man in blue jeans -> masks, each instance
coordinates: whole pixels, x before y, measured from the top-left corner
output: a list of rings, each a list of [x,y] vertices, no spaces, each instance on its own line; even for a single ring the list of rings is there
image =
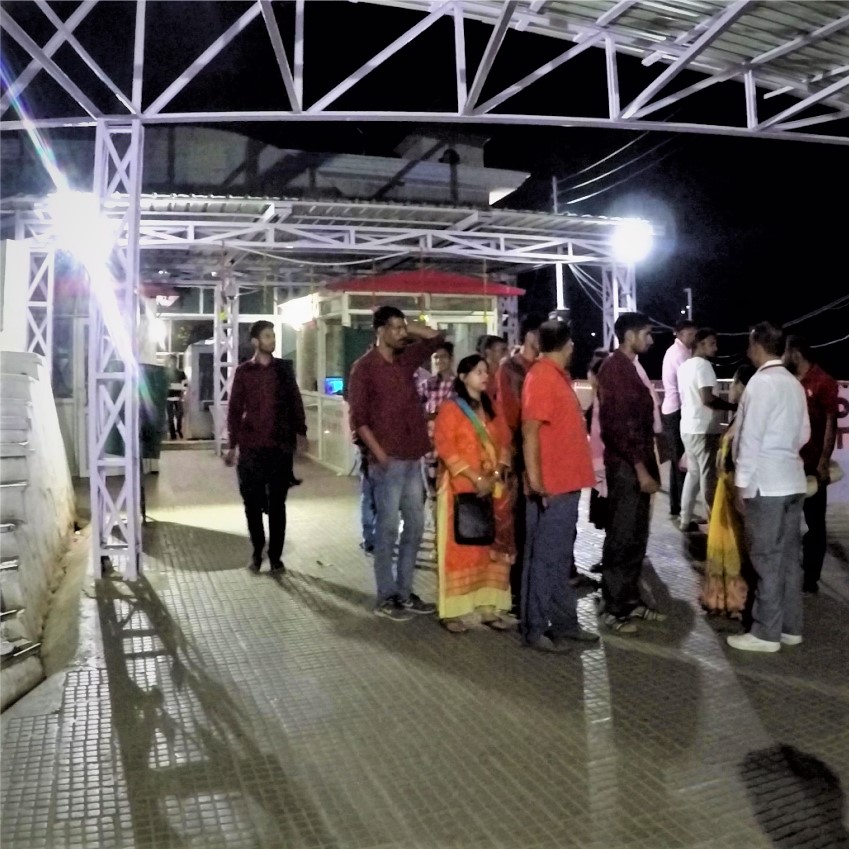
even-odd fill
[[[373,488],[376,518],[374,560],[377,594],[376,614],[395,621],[407,621],[415,614],[432,614],[436,606],[425,602],[412,591],[415,564],[424,529],[424,493],[420,460],[430,449],[425,417],[414,379],[415,373],[445,341],[442,334],[421,324],[408,323],[400,309],[383,305],[375,311],[373,322],[376,338],[375,346],[355,362],[350,373],[348,392],[351,427],[365,447],[371,484]],[[396,568],[393,568],[394,550],[399,530],[399,512],[403,523]]]

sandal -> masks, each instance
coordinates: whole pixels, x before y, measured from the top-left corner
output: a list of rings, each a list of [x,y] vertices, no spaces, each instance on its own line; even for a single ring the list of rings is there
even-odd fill
[[[468,632],[468,627],[459,619],[455,618],[441,619],[440,624],[447,632],[454,634],[463,634]]]
[[[637,633],[637,627],[626,618],[619,618],[612,614],[605,614],[603,621],[604,625],[614,633],[631,634]]]

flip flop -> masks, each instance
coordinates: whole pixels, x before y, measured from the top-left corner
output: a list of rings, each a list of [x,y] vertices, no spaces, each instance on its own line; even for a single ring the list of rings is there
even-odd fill
[[[467,627],[460,619],[445,619],[440,620],[440,624],[447,632],[454,634],[463,634],[469,632]]]

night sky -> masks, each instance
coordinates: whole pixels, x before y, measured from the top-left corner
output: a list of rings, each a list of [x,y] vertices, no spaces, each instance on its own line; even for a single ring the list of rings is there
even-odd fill
[[[561,202],[625,181],[593,198],[561,209],[587,214],[643,215],[664,225],[667,236],[637,272],[639,307],[660,323],[673,324],[685,303],[684,286],[693,287],[694,320],[725,332],[744,332],[750,323],[767,317],[786,323],[849,293],[845,246],[848,240],[849,148],[833,145],[662,133],[645,134],[620,155],[576,178],[575,174],[638,136],[627,131],[522,127],[426,125],[426,132],[475,133],[490,138],[485,148],[485,165],[528,171],[533,177],[502,205],[526,209],[551,209],[551,175],[561,180]],[[307,3],[305,101],[311,103],[421,18],[421,13],[343,2]],[[330,108],[454,110],[453,27],[446,17],[343,96]],[[167,108],[173,110],[288,108],[263,24],[257,20]],[[148,48],[144,99],[151,100],[246,7],[228,2],[148,3]],[[396,144],[417,128],[408,124],[294,124],[226,125],[272,144],[315,151],[391,155]],[[602,50],[591,49],[503,105],[500,110],[604,115],[606,108]],[[129,90],[128,57],[132,55],[132,4],[102,2],[76,32],[81,41],[125,90]],[[564,42],[510,30],[479,102],[483,101],[562,51]],[[741,82],[719,84],[657,116],[743,125],[746,119]],[[848,303],[792,327],[817,344],[849,334]],[[589,332],[601,330],[600,313],[573,280],[569,288],[576,332],[584,354],[594,343]],[[528,289],[524,309],[553,307],[553,272],[548,269],[522,276],[520,284]],[[660,71],[658,65],[645,69],[637,60],[622,56],[618,63],[624,104]],[[78,114],[50,80],[29,92],[31,109],[38,114]],[[849,378],[849,341],[819,349],[824,365],[838,377]],[[467,56],[471,77],[487,42],[490,27],[466,22]],[[744,336],[722,336],[720,342],[720,375],[726,377],[746,345]],[[274,5],[291,61],[294,3]],[[571,186],[624,163],[662,143],[662,147],[583,190]],[[4,6],[21,23],[37,20],[34,4],[8,1]],[[66,47],[55,57],[72,76],[89,73]],[[16,73],[25,57],[4,38],[4,61]],[[659,372],[657,359],[671,339],[658,334],[656,357],[648,359],[649,372]],[[765,109],[777,112],[795,101],[778,96],[766,102]],[[676,90],[701,77],[683,73],[671,86]],[[65,19],[76,4],[53,3],[58,14]],[[830,129],[849,135],[848,120]],[[42,44],[52,29],[44,21]]]

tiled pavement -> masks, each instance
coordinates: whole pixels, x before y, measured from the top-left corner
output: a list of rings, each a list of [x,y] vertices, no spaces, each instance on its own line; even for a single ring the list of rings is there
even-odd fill
[[[371,615],[371,563],[358,551],[355,481],[307,466],[305,484],[291,495],[286,576],[279,581],[245,572],[246,541],[233,473],[204,451],[166,453],[159,479],[148,478],[147,576],[133,586],[102,580],[81,603],[81,649],[67,674],[4,714],[2,733],[2,849],[49,847],[188,847],[388,849],[562,849],[663,849],[849,848],[846,788],[849,783],[849,586],[847,510],[833,512],[834,547],[844,560],[830,558],[822,594],[806,600],[806,643],[772,656],[731,655],[719,624],[707,621],[694,603],[697,581],[684,540],[665,518],[665,500],[657,502],[645,588],[671,616],[665,626],[646,626],[637,638],[605,636],[601,645],[564,656],[545,656],[522,650],[514,635],[475,629],[463,638],[446,634],[430,616],[400,625]],[[601,534],[582,524],[578,545],[581,565],[598,560]],[[434,596],[435,573],[429,567],[416,572],[422,596]],[[591,598],[580,602],[583,625],[595,627]]]

